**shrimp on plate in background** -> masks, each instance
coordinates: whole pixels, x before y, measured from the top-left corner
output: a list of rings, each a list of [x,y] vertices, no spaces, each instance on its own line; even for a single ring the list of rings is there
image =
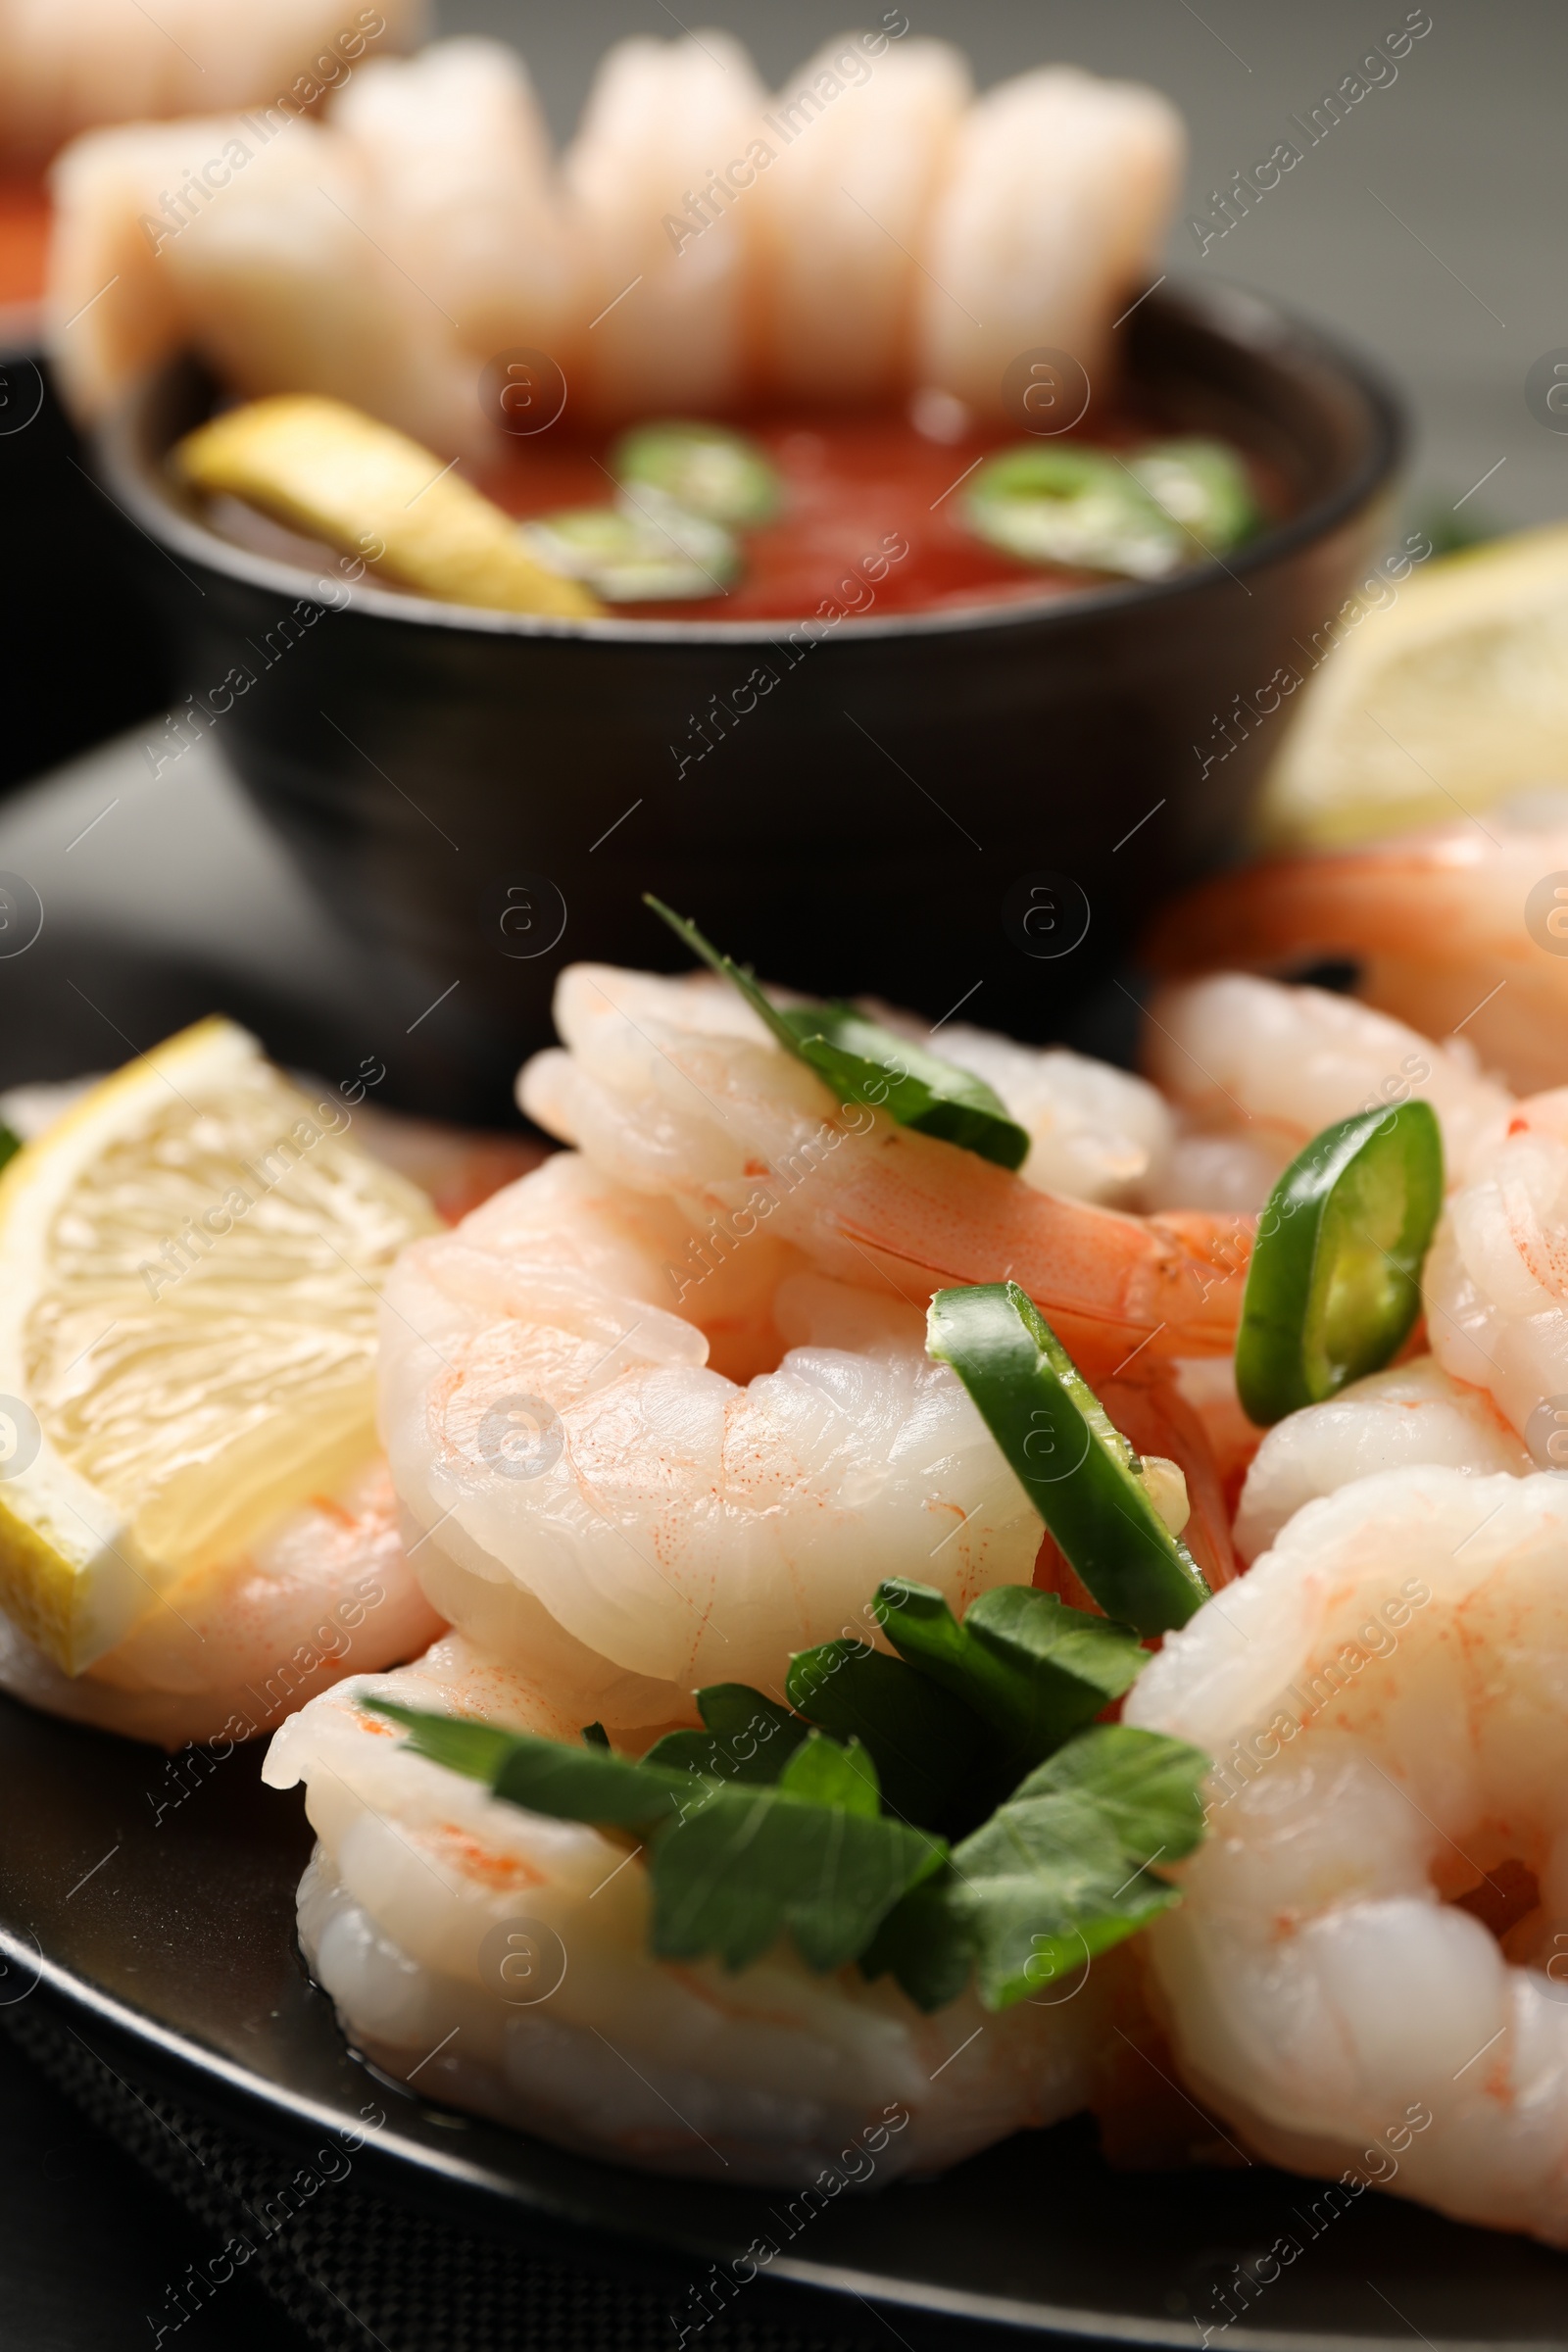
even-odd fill
[[[1142,1064],[1181,1121],[1151,1194],[1151,1203],[1259,1209],[1286,1163],[1327,1125],[1368,1108],[1412,1100],[1428,1100],[1440,1118],[1449,1177],[1458,1176],[1477,1142],[1502,1130],[1514,1101],[1500,1081],[1483,1072],[1463,1038],[1439,1042],[1349,997],[1311,986],[1288,986],[1241,972],[1221,971],[1204,978],[1163,986],[1148,1008],[1142,1044]]]
[[[1187,1464],[1200,1554],[1217,1582],[1230,1573],[1229,1540],[1200,1423],[1170,1388],[1167,1358],[1230,1346],[1250,1228],[1240,1218],[1147,1219],[1042,1190],[988,1159],[833,1092],[722,985],[584,966],[564,973],[556,1005],[565,1048],[536,1056],[518,1082],[521,1103],[538,1122],[576,1147],[499,1195],[455,1232],[409,1249],[388,1283],[381,1338],[381,1426],[398,1490],[419,1531],[418,1573],[432,1603],[480,1645],[524,1668],[539,1642],[568,1642],[581,1706],[596,1688],[641,1678],[632,1723],[676,1720],[698,1682],[742,1679],[772,1689],[789,1653],[836,1634],[879,1574],[919,1573],[961,1607],[992,1585],[1029,1582],[1042,1537],[1028,1500],[956,1376],[925,1353],[924,1309],[939,1287],[1012,1277],[1036,1298],[1090,1379],[1125,1373],[1143,1443]]]
[[[374,1292],[401,1244],[438,1223],[423,1194],[384,1162],[400,1160],[458,1210],[538,1154],[535,1148],[368,1112],[363,1080],[304,1095],[268,1066],[244,1032],[209,1021],[96,1085],[17,1088],[0,1100],[10,1131],[24,1140],[0,1179],[0,1253],[8,1271],[3,1417],[10,1447],[0,1488],[0,1688],[50,1711],[168,1745],[259,1734],[344,1674],[416,1655],[442,1627],[403,1550],[397,1499],[373,1431]]]
[[[1168,1640],[1128,1699],[1125,1721],[1189,1740],[1211,1756],[1207,1840],[1180,1871],[1182,1905],[1152,1925],[1141,1945],[1183,2080],[1260,2156],[1308,2174],[1355,2176],[1462,2219],[1568,2244],[1568,1999],[1556,1969],[1568,1927],[1568,1485],[1549,1475],[1477,1477],[1424,1465],[1362,1479],[1298,1512],[1247,1577]]]
[[[1531,1093],[1568,1082],[1568,835],[1558,796],[1539,826],[1523,821],[1529,811],[1489,810],[1487,821],[1397,836],[1344,853],[1298,856],[1242,867],[1201,885],[1162,912],[1147,945],[1153,968],[1174,975],[1239,966],[1269,970],[1321,958],[1353,958],[1359,966],[1358,993],[1383,1012],[1436,1036],[1457,1037],[1518,1092]]]

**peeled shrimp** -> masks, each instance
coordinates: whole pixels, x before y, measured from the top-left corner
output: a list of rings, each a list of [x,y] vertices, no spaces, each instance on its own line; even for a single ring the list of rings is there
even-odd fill
[[[581,240],[584,276],[583,403],[593,416],[616,417],[695,409],[700,415],[737,405],[753,386],[756,340],[751,256],[761,226],[757,209],[734,191],[758,166],[764,95],[746,51],[723,31],[672,42],[640,35],[617,44],[600,64],[577,135],[564,160],[564,180]]]
[[[271,1742],[263,1777],[280,1789],[302,1781],[319,1846],[299,1889],[300,1941],[356,2045],[391,2075],[417,2078],[418,2094],[481,2112],[594,2155],[674,2174],[795,2187],[830,2170],[862,2182],[939,2169],[1021,2127],[1051,2123],[1085,2104],[1122,1955],[1097,1962],[1086,1978],[990,2017],[970,1993],[927,2018],[885,1979],[869,1984],[852,1968],[815,1976],[785,1943],[738,1975],[710,1960],[671,1965],[650,1955],[646,1866],[625,1838],[527,1812],[407,1751],[393,1726],[357,1710],[365,1690],[575,1741],[577,1729],[527,1681],[451,1637],[398,1675],[345,1684],[296,1716]]]
[[[921,281],[915,258],[972,87],[966,62],[946,42],[917,38],[891,42],[885,35],[849,36],[830,42],[787,79],[761,128],[772,155],[745,201],[758,207],[766,286],[764,368],[772,391],[787,401],[896,401],[912,382],[914,318]]]
[[[631,1189],[678,1200],[699,1229],[693,1266],[710,1247],[722,1254],[761,1218],[836,1280],[883,1289],[922,1311],[938,1286],[1014,1278],[1038,1302],[1091,1380],[1108,1375],[1138,1348],[1157,1357],[1230,1351],[1250,1241],[1250,1221],[1197,1212],[1139,1218],[1042,1192],[970,1153],[890,1123],[861,1104],[841,1107],[823,1082],[777,1047],[749,1008],[717,982],[667,980],[586,964],[566,969],[557,989],[556,1021],[566,1048],[537,1055],[519,1077],[519,1100],[529,1114]]]
[[[1461,1172],[1478,1140],[1501,1130],[1514,1100],[1499,1082],[1483,1074],[1462,1037],[1440,1044],[1355,1000],[1312,987],[1290,987],[1238,972],[1163,988],[1150,1007],[1143,1047],[1144,1065],[1186,1121],[1152,1196],[1162,1203],[1261,1207],[1278,1173],[1323,1127],[1362,1110],[1418,1098],[1430,1102],[1441,1121],[1449,1177]]]
[[[1568,1081],[1568,832],[1561,826],[1525,830],[1491,811],[1487,832],[1478,823],[1399,836],[1347,853],[1269,861],[1220,876],[1168,907],[1155,927],[1148,951],[1156,967],[1173,973],[1237,964],[1267,968],[1315,956],[1351,956],[1360,961],[1359,993],[1383,1011],[1431,1033],[1459,1033],[1515,1089],[1525,1094]]]
[[[1198,1417],[1227,1506],[1227,1525],[1232,1521],[1248,1470],[1257,1450],[1263,1433],[1244,1412],[1236,1387],[1234,1357],[1207,1356],[1179,1359],[1171,1366],[1171,1376],[1183,1403]]]
[[[963,119],[949,174],[936,200],[920,258],[916,339],[918,379],[956,395],[985,417],[1022,421],[1016,402],[1008,409],[1003,379],[1011,363],[1043,349],[1064,352],[1088,374],[1091,396],[1112,367],[1111,322],[1153,272],[1179,183],[1185,149],[1182,122],[1168,100],[1137,84],[1102,81],[1068,67],[1028,73],[988,92]],[[1060,401],[1067,388],[1048,377],[1041,379]],[[1069,425],[1072,414],[1052,414],[1051,424]]]
[[[432,1603],[489,1650],[526,1667],[546,1641],[581,1707],[634,1722],[670,1721],[702,1683],[747,1681],[776,1692],[790,1652],[836,1636],[861,1613],[880,1578],[906,1572],[943,1588],[957,1610],[992,1584],[1028,1583],[1041,1532],[1036,1514],[955,1374],[925,1356],[923,1313],[886,1293],[824,1278],[787,1241],[755,1231],[703,1277],[689,1255],[701,1233],[674,1203],[632,1192],[576,1154],[564,1152],[470,1215],[455,1233],[408,1249],[385,1286],[379,1362],[381,1425],[399,1494],[424,1535],[416,1560]]]
[[[184,115],[196,108],[220,110],[266,102],[293,90],[300,99],[341,82],[352,70],[340,48],[358,34],[337,0],[274,0],[264,10],[234,7],[229,0],[163,0],[156,17],[114,0],[74,0],[69,9],[45,0],[5,0],[0,9],[0,155],[8,172],[41,165],[64,140],[91,125]],[[363,26],[373,12],[382,22],[374,40],[394,48],[417,31],[422,12],[416,0],[383,0],[380,7],[358,18]]]
[[[572,378],[581,327],[579,272],[555,173],[550,139],[525,68],[514,51],[497,41],[471,37],[438,41],[408,62],[385,59],[367,64],[332,107],[332,123],[366,161],[376,238],[400,269],[451,318],[463,347],[483,362],[517,346],[545,351]]]
[[[136,374],[188,341],[204,354],[229,388],[248,397],[305,387],[367,408],[435,449],[471,456],[490,446],[475,389],[475,370],[438,306],[377,249],[371,182],[358,150],[332,130],[273,110],[256,116],[91,133],[69,148],[53,174],[57,211],[48,307],[50,346],[74,412],[88,419],[103,411]]]
[[[344,1676],[415,1656],[442,1628],[420,1590],[399,1535],[397,1500],[384,1460],[376,1459],[334,1495],[311,1500],[254,1544],[246,1559],[201,1573],[161,1597],[131,1633],[78,1677],[68,1677],[0,1614],[0,1689],[47,1711],[170,1747],[270,1732],[285,1715]]]
[[[1018,1174],[1035,1189],[1114,1206],[1147,1207],[1161,1189],[1176,1131],[1169,1106],[1156,1088],[1132,1073],[1062,1047],[1031,1047],[965,1023],[946,1023],[936,1033],[914,1018],[870,999],[865,1008],[888,1028],[986,1080],[1003,1101],[1010,1116],[1029,1132],[1032,1147]]]
[[[1370,1474],[1417,1463],[1445,1465],[1474,1476],[1527,1475],[1534,1466],[1527,1448],[1483,1389],[1463,1386],[1446,1373],[1437,1358],[1428,1354],[1353,1382],[1332,1398],[1288,1415],[1264,1435],[1249,1469],[1234,1526],[1235,1545],[1247,1562],[1260,1556],[1303,1504]]]
[[[357,149],[335,131],[295,121],[260,147],[255,130],[239,142],[253,153],[210,206],[160,248],[193,339],[228,387],[252,397],[306,387],[370,411],[444,456],[482,456],[491,444],[475,392],[475,370],[435,295],[416,284],[379,250],[373,180]]]
[[[51,365],[73,413],[81,420],[96,420],[133,380],[177,350],[187,329],[182,293],[159,259],[160,192],[177,190],[193,163],[220,153],[239,125],[229,119],[200,119],[172,124],[135,123],[77,139],[61,157],[51,176],[53,220],[45,318]]]
[[[1422,1277],[1432,1351],[1454,1378],[1486,1391],[1543,1467],[1568,1467],[1568,1092],[1556,1092],[1516,1104],[1506,1135],[1477,1156],[1468,1181],[1449,1199]]]
[[[1184,2080],[1260,2156],[1311,2174],[1353,2174],[1462,2219],[1568,2244],[1568,1992],[1558,1981],[1568,1938],[1568,1485],[1551,1476],[1475,1478],[1430,1465],[1368,1477],[1298,1512],[1251,1573],[1166,1642],[1126,1703],[1126,1720],[1188,1739],[1214,1756],[1207,1840],[1180,1871],[1185,1900],[1142,1937]]]

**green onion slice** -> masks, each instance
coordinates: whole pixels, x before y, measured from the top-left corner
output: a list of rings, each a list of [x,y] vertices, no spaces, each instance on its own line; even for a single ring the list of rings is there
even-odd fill
[[[1198,436],[1143,447],[1127,461],[1129,469],[1167,514],[1208,552],[1220,552],[1240,544],[1256,530],[1260,517],[1247,471],[1238,454],[1222,442]]]
[[[709,968],[732,983],[787,1051],[815,1070],[841,1097],[883,1108],[899,1124],[951,1142],[1011,1171],[1022,1165],[1032,1143],[1027,1131],[1011,1119],[999,1096],[979,1077],[934,1055],[842,1004],[782,1009],[774,1006],[752,973],[715,950],[691,920],[681,917],[650,893],[643,900]]]
[[[1439,1123],[1429,1102],[1415,1099],[1395,1108],[1366,1111],[1323,1130],[1281,1175],[1260,1221],[1249,1271],[1236,1352],[1237,1385],[1243,1407],[1253,1422],[1266,1427],[1387,1364],[1401,1345],[1420,1311],[1420,1272],[1444,1200],[1444,1155]]]
[[[781,503],[781,477],[761,448],[747,436],[710,422],[675,419],[647,423],[623,435],[610,454],[610,472],[640,499],[648,489],[666,498],[689,514],[734,529],[766,522]]]
[[[1140,1458],[1108,1417],[1034,1303],[1015,1282],[939,1291],[928,1309],[927,1351],[956,1370],[1053,1537],[1091,1594],[1111,1618],[1132,1626],[1142,1637],[1184,1625],[1209,1593],[1206,1583],[1188,1549],[1165,1526],[1149,1495]]]
[[[1127,467],[1105,453],[1070,446],[1049,449],[1028,444],[988,458],[975,472],[964,495],[963,513],[970,529],[981,539],[1022,562],[1040,565],[1065,565],[1141,579],[1164,576],[1185,561],[1190,542],[1168,513]]]
[[[731,534],[718,524],[648,492],[630,512],[609,506],[564,510],[531,519],[519,526],[537,560],[558,573],[586,582],[607,603],[701,599],[724,593],[740,572],[740,555]]]

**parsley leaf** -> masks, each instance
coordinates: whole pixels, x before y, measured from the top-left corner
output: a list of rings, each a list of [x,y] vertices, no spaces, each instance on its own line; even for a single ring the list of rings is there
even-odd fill
[[[412,1709],[378,1697],[367,1695],[360,1704],[410,1729],[413,1751],[490,1785],[497,1796],[553,1818],[620,1826],[651,1827],[665,1817],[675,1820],[682,1805],[691,1802],[693,1785],[689,1775],[624,1759],[596,1744],[575,1748],[538,1735],[513,1733],[469,1719]]]
[[[645,1762],[758,1786],[774,1784],[794,1749],[807,1738],[810,1726],[798,1715],[746,1685],[726,1684],[707,1687],[694,1694],[705,1730],[682,1730],[663,1735],[648,1751]]]
[[[902,1657],[962,1701],[989,1727],[1004,1793],[1024,1771],[1047,1756],[1131,1688],[1148,1657],[1132,1629],[1073,1608],[1054,1595],[1018,1586],[998,1587],[976,1597],[959,1625],[939,1591],[904,1578],[880,1585],[871,1607]]]
[[[846,1810],[822,1799],[827,1777],[837,1769],[808,1742],[797,1751],[774,1788],[725,1788],[660,1838],[651,1855],[655,1951],[663,1958],[694,1958],[712,1951],[733,1971],[760,1957],[787,1928],[808,1966],[826,1971],[858,1957],[906,1889],[944,1865],[946,1842],[877,1814]],[[823,1750],[835,1746],[818,1733]],[[850,1768],[861,1790],[869,1787]]]
[[[992,2011],[1009,2007],[1119,1942],[1179,1899],[1179,1890],[1154,1875],[1152,1864],[1190,1852],[1204,1833],[1200,1788],[1209,1761],[1198,1750],[1162,1735],[1118,1725],[1086,1730],[1027,1777],[988,1822],[955,1849],[948,1867],[911,1890],[891,1912],[860,1963],[868,1977],[891,1972],[918,2005],[931,2010],[958,1996],[974,1968],[980,1999]]]
[[[653,1949],[663,1958],[695,1958],[711,1952],[732,1970],[748,1966],[789,1932],[808,1966],[826,1971],[857,1957],[905,1891],[945,1864],[947,1842],[882,1815],[874,1763],[858,1741],[845,1747],[806,1727],[773,1787],[739,1784],[621,1758],[594,1745],[580,1747],[368,1697],[361,1704],[409,1728],[414,1751],[488,1784],[499,1797],[548,1816],[634,1830],[646,1844],[653,1900]]]
[[[992,1743],[986,1725],[963,1700],[901,1660],[854,1640],[840,1640],[798,1654],[792,1659],[785,1690],[798,1713],[841,1738],[858,1737],[874,1761],[889,1810],[901,1818],[956,1836],[983,1817],[993,1796]]]

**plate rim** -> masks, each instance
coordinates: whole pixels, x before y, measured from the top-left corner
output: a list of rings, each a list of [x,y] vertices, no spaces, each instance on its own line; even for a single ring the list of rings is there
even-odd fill
[[[138,2049],[150,2050],[160,2075],[171,2075],[208,2112],[215,2081],[243,2118],[259,2115],[283,2140],[297,2139],[302,2123],[315,2132],[341,2132],[344,2119],[314,2094],[280,2085],[219,2049],[178,2031],[47,1955],[35,1936],[0,1921],[0,1963],[32,1974],[27,1990],[4,2005],[16,2006],[39,1989],[53,2006],[90,2018]],[[1197,2328],[1200,2348],[1207,2346],[1197,2317],[1118,2314],[906,2278],[842,2262],[815,2263],[782,2253],[767,2266],[766,2278],[790,2290],[876,2304],[1022,2336],[1125,2346],[1190,2347]],[[436,2176],[446,2196],[479,2193],[493,2220],[510,2209],[537,2221],[562,2223],[628,2252],[662,2259],[734,2260],[736,2250],[699,2229],[678,2237],[631,2223],[612,2227],[599,2214],[585,2215],[568,2194],[553,2197],[535,2182],[506,2181],[459,2149],[375,2135],[357,2152],[371,2155],[370,2169],[394,2197],[406,2202],[421,2176]],[[1401,2333],[1249,2327],[1238,2321],[1225,2327],[1226,2352],[1386,2352],[1406,2340]],[[1499,2338],[1446,2335],[1431,2340],[1435,2352],[1499,2352]],[[1503,2352],[1564,2352],[1564,2335],[1502,2338]],[[397,2089],[352,2048],[333,2016],[344,2056],[384,2089]],[[319,2000],[328,1998],[306,1973]]]

